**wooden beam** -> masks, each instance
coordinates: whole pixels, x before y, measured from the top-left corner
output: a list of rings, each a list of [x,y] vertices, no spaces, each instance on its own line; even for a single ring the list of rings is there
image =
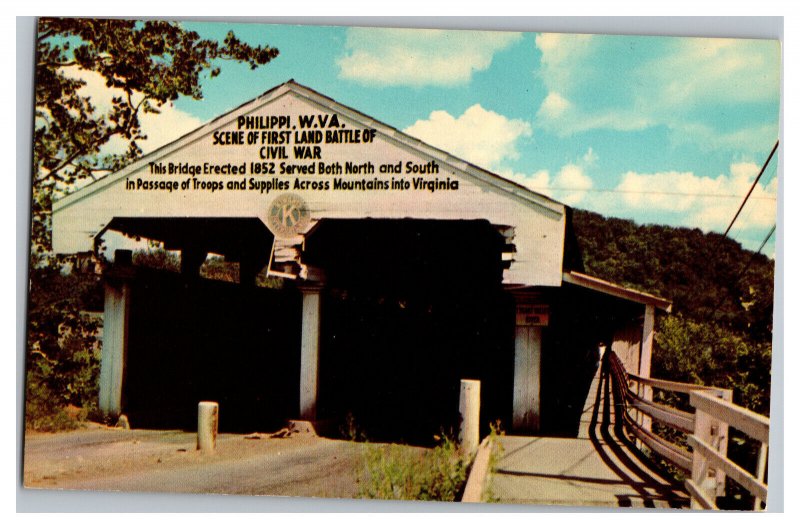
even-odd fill
[[[693,391],[690,395],[690,404],[697,409],[743,432],[753,438],[763,443],[769,443],[769,429],[770,423],[769,418],[765,417],[740,406],[706,395],[701,392]]]
[[[486,436],[483,440],[480,445],[469,473],[461,501],[465,503],[479,503],[483,501],[484,490],[489,469],[489,464],[493,447],[490,437]]]
[[[628,374],[629,379],[656,388],[676,392],[689,393],[692,391],[706,391],[715,395],[721,398],[725,390],[721,388],[709,386],[704,386],[695,384],[644,377],[629,373]]]
[[[694,426],[694,419],[693,415],[670,407],[660,405],[651,401],[642,398],[629,392],[629,396],[633,407],[641,411],[657,421],[677,429],[686,433],[692,433]]]
[[[685,470],[691,470],[692,466],[692,457],[689,452],[661,438],[650,432],[645,430],[639,425],[628,415],[626,423],[630,428],[634,430],[634,436],[651,449],[662,456],[667,459],[675,465]]]
[[[542,349],[542,327],[517,326],[515,330],[515,343],[512,428],[516,431],[522,431],[532,433],[537,433],[540,426],[541,402],[541,371]]]
[[[645,308],[642,336],[642,343],[639,364],[639,371],[637,374],[642,377],[649,378],[651,369],[651,363],[655,321],[655,306],[649,303]]]
[[[655,315],[655,306],[648,303],[645,307],[639,363],[638,375],[645,377],[650,377],[653,341],[654,337]],[[648,401],[652,401],[653,395],[652,387],[645,385],[641,387],[641,396]],[[652,427],[652,422],[649,417],[641,417],[642,425],[645,430],[650,431]]]
[[[685,485],[692,497],[693,508],[695,508],[695,502],[704,509],[711,510],[719,510],[714,499],[712,499],[691,479],[685,481]]]
[[[760,482],[748,472],[728,459],[708,444],[691,434],[687,439],[689,445],[693,450],[702,454],[709,462],[711,467],[720,469],[755,496],[761,499],[766,499],[768,490],[767,486]]]

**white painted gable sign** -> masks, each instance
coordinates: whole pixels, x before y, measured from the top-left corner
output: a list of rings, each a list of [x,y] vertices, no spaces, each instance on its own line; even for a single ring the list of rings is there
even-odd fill
[[[108,176],[58,201],[54,206],[53,246],[57,253],[85,252],[93,249],[93,238],[115,218],[204,217],[259,218],[278,239],[300,237],[321,219],[379,219],[486,220],[513,236],[514,260],[504,279],[505,283],[554,286],[561,285],[565,230],[565,206],[426,144],[294,82],[290,81]]]

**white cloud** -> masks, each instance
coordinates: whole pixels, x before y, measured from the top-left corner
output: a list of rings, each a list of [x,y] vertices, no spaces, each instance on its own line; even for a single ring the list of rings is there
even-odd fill
[[[535,42],[542,56],[538,73],[549,94],[539,103],[536,127],[564,136],[594,129],[629,131],[656,126],[666,126],[673,142],[693,142],[707,148],[758,146],[762,150],[777,137],[777,113],[769,108],[777,109],[780,83],[780,48],[776,42],[764,40],[608,36],[562,35],[546,34],[538,36]],[[762,106],[741,107],[749,104]]]
[[[147,140],[138,140],[137,143],[145,153],[150,152],[165,144],[170,142],[199,127],[202,123],[199,119],[174,107],[168,103],[160,108],[160,114],[147,114],[140,112],[139,117],[142,130],[147,136]],[[108,112],[111,108],[111,101],[114,96],[121,96],[125,93],[121,90],[107,87],[104,77],[95,72],[80,69],[76,67],[69,67],[64,69],[65,75],[83,80],[87,83],[79,91],[80,95],[91,98],[91,102],[96,108],[96,115]],[[122,152],[127,143],[124,139],[114,136],[105,146],[101,152],[108,153]],[[136,101],[141,100],[141,94],[133,94]]]
[[[474,72],[488,69],[495,53],[522,39],[520,33],[473,31],[349,28],[345,44],[346,54],[337,61],[342,78],[369,84],[400,86],[425,86],[429,85],[448,86],[463,84],[470,80]]]
[[[551,63],[561,62],[567,58],[585,52],[591,44],[592,34],[586,34],[546,33],[541,33],[536,36],[535,42],[537,47],[542,51],[548,53],[547,57],[547,61]]]
[[[557,191],[560,200],[570,205],[576,205],[582,202],[587,194],[588,190],[592,189],[593,185],[592,179],[584,173],[583,167],[575,164],[567,164],[561,168],[554,179],[553,186]]]
[[[571,106],[571,103],[556,92],[550,92],[543,101],[538,111],[537,115],[549,120],[558,118],[564,114]]]
[[[527,174],[506,169],[497,171],[503,176],[569,205],[621,218],[630,218],[642,223],[651,222],[722,232],[726,229],[759,171],[760,166],[751,162],[737,162],[730,165],[728,173],[714,177],[697,175],[692,172],[668,171],[649,173],[627,172],[621,175],[617,185],[610,189],[597,188],[586,168],[598,158],[590,147],[579,160],[564,165],[555,174],[542,170]],[[776,198],[778,187],[778,178],[771,178],[767,184],[758,183],[735,224],[730,235],[755,250],[766,232],[776,221]]]
[[[541,170],[529,175],[522,173],[515,172],[509,169],[501,169],[497,173],[510,180],[514,181],[535,191],[554,198],[550,192],[550,173],[546,170]]]
[[[552,178],[548,170],[541,170],[529,175],[508,170],[501,170],[499,174],[533,190],[572,206],[581,206],[589,197],[589,192],[594,188],[594,183],[591,177],[587,175],[582,164],[576,163],[568,163],[563,166]],[[592,152],[590,148],[587,154]]]
[[[597,161],[598,157],[591,147],[589,147],[586,153],[583,155],[582,160],[586,165],[593,165]]]
[[[699,227],[704,230],[723,231],[728,225],[750,187],[760,167],[752,163],[733,163],[728,174],[714,177],[696,175],[691,172],[680,172],[672,171],[653,173],[639,173],[631,171],[623,174],[615,190],[618,194],[617,206],[627,213],[648,212],[679,213],[682,225]],[[770,228],[776,219],[776,203],[777,179],[773,179],[765,186],[759,182],[734,226],[739,230]]]
[[[478,166],[489,169],[495,169],[505,161],[519,158],[517,143],[520,138],[531,136],[532,129],[529,123],[518,119],[511,119],[475,104],[467,109],[462,115],[457,118],[442,110],[433,111],[426,120],[419,120],[403,131],[413,136],[464,159]]]
[[[751,41],[744,39],[675,39],[670,54],[650,62],[643,67],[642,75],[650,76],[652,85],[661,88],[657,95],[667,106],[695,105],[701,102],[715,102],[721,99],[727,102],[758,102],[777,97],[779,86],[779,46],[777,42],[763,41]]]
[[[140,119],[143,128],[149,139],[139,142],[144,152],[150,152],[161,146],[174,140],[189,132],[194,130],[203,124],[201,120],[187,113],[170,106],[161,107],[160,114],[144,114]]]

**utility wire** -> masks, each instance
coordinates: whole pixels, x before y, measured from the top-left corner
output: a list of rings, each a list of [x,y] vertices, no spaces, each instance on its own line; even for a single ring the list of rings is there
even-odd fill
[[[713,248],[712,254],[717,251],[722,243],[728,235],[728,234],[751,195],[755,187],[767,168],[779,145],[779,141],[778,139],[768,157],[762,166],[760,171],[747,193],[733,218],[721,238],[719,238]]]
[[[642,190],[632,190],[612,188],[597,188],[575,187],[530,187],[531,190],[542,193],[557,191],[580,192],[589,192],[593,193],[597,192],[627,194],[642,194],[655,195],[678,196],[687,196],[701,198],[737,198],[741,195],[718,193],[697,193],[670,191]],[[778,198],[773,195],[763,195],[750,198],[757,200],[769,200],[774,201]]]
[[[751,258],[751,262],[754,257],[757,254],[761,253],[761,251],[764,247],[775,231],[776,229],[776,224],[774,224],[769,233],[764,240],[759,248]]]
[[[764,163],[759,173],[754,181],[736,213],[727,228],[723,235],[714,246],[714,253],[718,249],[726,237],[750,197],[752,192],[765,171],[776,151],[779,145],[779,139],[775,144],[767,159]],[[731,290],[730,287],[736,284],[751,265],[755,257],[763,248],[774,232],[776,226],[773,226],[768,235],[764,240],[758,251],[752,255],[748,262],[739,272],[736,276],[734,281],[728,285],[722,285],[730,294]],[[719,308],[723,302],[723,298],[719,298],[711,313],[711,320],[713,321]]]
[[[751,186],[748,192],[725,232],[722,237],[727,236],[731,228],[737,219],[755,187],[769,164],[779,145],[779,139],[775,144],[767,159],[763,165],[758,175]]]
[[[752,217],[755,209],[753,206],[742,211],[742,222],[728,235],[733,239],[738,241],[737,237],[747,229],[747,220]],[[769,181],[777,174],[777,164],[772,164],[772,169],[761,179],[765,179],[765,182]],[[758,199],[763,197],[756,195],[751,195],[750,200]],[[776,200],[778,196],[773,195],[769,196],[772,200]],[[765,183],[765,188],[769,184]]]
[[[776,229],[776,224],[774,224],[756,252],[751,255],[749,260],[737,274],[730,284],[733,285],[737,284],[739,281],[749,269],[756,257],[756,256],[760,254],[762,250],[774,233]],[[724,301],[720,297],[711,314],[712,319],[713,319],[717,311]],[[730,289],[726,286],[725,288],[730,292]]]

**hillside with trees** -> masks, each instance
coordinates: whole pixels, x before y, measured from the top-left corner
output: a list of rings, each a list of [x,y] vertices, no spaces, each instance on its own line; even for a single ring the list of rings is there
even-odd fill
[[[759,413],[768,415],[770,388],[774,261],[765,256],[743,249],[740,244],[717,233],[704,234],[701,230],[657,225],[640,225],[628,220],[609,218],[588,211],[574,210],[573,224],[586,272],[598,277],[673,300],[673,314],[658,318],[652,375],[656,377],[734,389],[734,401]]]

